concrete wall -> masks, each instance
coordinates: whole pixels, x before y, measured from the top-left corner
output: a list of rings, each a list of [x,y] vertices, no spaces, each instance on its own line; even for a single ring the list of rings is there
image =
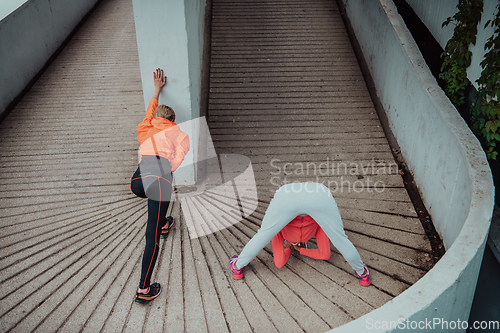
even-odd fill
[[[204,23],[206,0],[185,0],[186,29],[188,37],[189,74],[191,85],[191,111],[192,119],[200,116],[201,79],[202,68],[203,48]]]
[[[426,323],[434,320],[467,321],[469,314],[492,213],[494,191],[491,173],[484,153],[479,143],[437,84],[391,0],[341,0],[345,7],[348,18],[360,45],[375,85],[377,94],[386,113],[390,127],[400,147],[405,160],[415,179],[424,202],[431,215],[437,229],[443,238],[447,252],[431,271],[411,287],[387,304],[356,320],[333,331],[338,332],[359,332],[368,330],[377,332],[404,331],[407,323]]]
[[[2,0],[4,1],[0,1],[0,21],[2,20],[13,12],[18,8],[28,1],[29,0]]]
[[[206,0],[177,0],[153,1],[133,0],[134,15],[144,98],[144,104],[146,108],[154,90],[153,81],[153,71],[157,68],[163,68],[167,78],[167,84],[160,93],[159,103],[171,106],[176,113],[176,123],[181,123],[200,117],[201,76],[201,69],[203,50],[203,32]],[[174,180],[177,185],[193,185],[196,178],[195,162],[197,158],[198,147],[197,128],[193,128],[198,122],[193,121],[188,124],[186,129],[191,135],[191,149],[183,164],[183,168],[176,172]]]
[[[46,63],[61,44],[82,19],[99,0],[31,0],[26,2],[9,15],[0,20],[0,114],[4,112],[6,108],[23,90]]]
[[[442,24],[448,17],[452,17],[458,10],[456,7],[459,0],[441,0],[437,1],[419,0],[405,0],[413,9],[420,19],[427,27],[431,33],[438,42],[444,48],[453,34],[454,25],[452,24],[442,28]],[[497,11],[496,5],[498,4],[498,0],[484,0],[484,4],[482,18],[478,25],[478,31],[476,45],[470,45],[470,49],[472,54],[471,64],[467,71],[469,79],[477,89],[478,86],[475,81],[479,78],[482,70],[480,63],[484,58],[485,53],[484,46],[487,40],[494,32],[494,30],[491,24],[485,30],[484,26],[487,21],[494,18],[494,15]]]

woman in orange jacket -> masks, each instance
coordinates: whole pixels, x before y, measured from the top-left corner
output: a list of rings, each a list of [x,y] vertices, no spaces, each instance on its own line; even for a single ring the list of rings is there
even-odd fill
[[[358,252],[345,233],[341,217],[335,201],[329,189],[321,183],[289,183],[277,190],[266,211],[260,229],[245,246],[239,256],[233,256],[230,260],[230,267],[234,278],[240,280],[243,276],[242,269],[249,263],[268,242],[272,240],[274,260],[277,267],[281,269],[287,261],[293,248],[297,250],[302,254],[313,258],[327,260],[330,256],[330,240],[356,272],[361,285],[368,286],[371,282],[368,268],[362,261]],[[303,247],[298,243],[304,243],[313,237],[317,239],[318,249],[308,249]]]
[[[179,126],[175,124],[175,113],[170,107],[163,105],[158,105],[159,94],[166,83],[166,78],[163,74],[163,70],[157,69],[154,73],[154,83],[155,89],[144,119],[137,127],[137,138],[141,145],[139,152],[141,159],[140,163],[131,180],[131,189],[133,193],[142,198],[148,198],[148,217],[146,231],[146,243],[142,261],[142,266],[140,284],[134,300],[139,303],[146,303],[157,297],[161,291],[161,285],[158,283],[150,284],[151,275],[157,259],[159,248],[159,242],[162,232],[166,234],[172,225],[173,220],[167,221],[166,216],[172,192],[172,173],[179,167],[190,148],[188,135],[180,130]]]

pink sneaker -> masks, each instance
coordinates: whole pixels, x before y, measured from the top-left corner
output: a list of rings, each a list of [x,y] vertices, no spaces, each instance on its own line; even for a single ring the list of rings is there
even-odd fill
[[[165,239],[168,237],[170,229],[171,229],[174,223],[174,220],[172,216],[165,217],[167,222],[165,226],[161,229],[161,233],[160,237],[161,239]]]
[[[235,264],[238,258],[237,254],[236,256],[235,254],[230,260],[229,264],[232,271],[233,278],[235,279],[239,279],[243,278],[243,276],[242,269],[238,269],[234,267]]]
[[[370,274],[367,266],[366,267],[366,264],[363,265],[366,271],[366,274],[361,276],[359,275],[358,274],[359,283],[363,286],[369,286],[371,283]]]

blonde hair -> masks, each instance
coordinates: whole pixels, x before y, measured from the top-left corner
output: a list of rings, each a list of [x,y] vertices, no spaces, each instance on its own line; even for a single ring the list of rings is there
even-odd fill
[[[174,110],[170,107],[165,105],[159,105],[155,110],[154,114],[154,118],[161,117],[169,120],[173,122],[175,122],[175,114]]]

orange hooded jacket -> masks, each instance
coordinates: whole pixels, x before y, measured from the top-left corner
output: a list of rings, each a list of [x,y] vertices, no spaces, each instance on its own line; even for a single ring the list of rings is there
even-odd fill
[[[298,216],[286,225],[272,240],[273,255],[276,267],[281,268],[285,265],[292,251],[290,248],[284,248],[284,240],[287,240],[292,243],[305,243],[313,237],[316,237],[318,249],[314,249],[300,248],[300,254],[308,256],[315,259],[328,260],[330,257],[330,245],[329,238],[317,223],[311,216],[307,215],[305,216]]]
[[[180,130],[179,126],[167,119],[159,117],[154,118],[154,112],[158,104],[158,100],[152,99],[149,103],[144,120],[137,126],[137,138],[141,146],[139,152],[140,156],[148,155],[164,157],[170,162],[173,171],[175,171],[181,164],[190,148],[189,136]]]

